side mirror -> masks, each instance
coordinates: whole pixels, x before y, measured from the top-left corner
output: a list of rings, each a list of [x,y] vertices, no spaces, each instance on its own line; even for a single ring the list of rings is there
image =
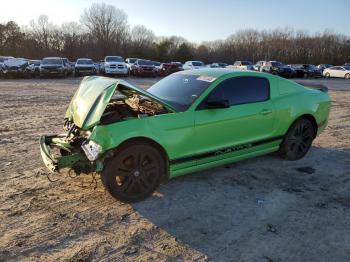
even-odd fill
[[[206,101],[205,106],[205,108],[212,109],[225,108],[229,108],[230,106],[229,101],[225,99],[219,99],[217,100],[210,100]]]

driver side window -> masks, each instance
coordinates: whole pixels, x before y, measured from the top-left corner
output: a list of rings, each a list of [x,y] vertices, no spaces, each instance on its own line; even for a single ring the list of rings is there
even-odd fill
[[[266,78],[260,77],[235,77],[223,81],[208,95],[205,101],[227,100],[230,106],[235,105],[250,103],[260,102],[268,100],[270,97],[270,89],[269,82]]]

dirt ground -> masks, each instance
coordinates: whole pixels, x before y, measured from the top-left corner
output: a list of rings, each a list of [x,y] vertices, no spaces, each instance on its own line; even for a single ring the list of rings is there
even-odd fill
[[[350,82],[333,82],[338,86],[344,86],[343,90],[331,90],[332,106],[329,125],[325,132],[315,140],[312,149],[304,159],[294,162],[284,161],[273,154],[178,178],[162,186],[151,198],[136,204],[123,204],[112,198],[104,189],[98,177],[96,184],[90,175],[70,178],[66,172],[50,178],[58,181],[50,182],[46,176],[47,172],[40,157],[38,141],[40,135],[61,133],[64,113],[72,95],[79,83],[79,79],[51,80],[0,80],[0,261],[52,261],[56,260],[75,261],[283,261],[350,261]],[[132,81],[147,87],[154,79],[139,79]],[[301,167],[311,167],[316,171],[308,173],[297,171]]]

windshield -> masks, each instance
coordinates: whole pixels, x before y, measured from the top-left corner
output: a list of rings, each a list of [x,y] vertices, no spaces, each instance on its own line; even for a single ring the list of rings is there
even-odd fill
[[[242,63],[240,64],[245,65],[252,65],[252,63],[248,61],[242,61]]]
[[[40,61],[30,61],[30,64],[36,65],[40,65]]]
[[[285,65],[283,63],[279,62],[272,62],[272,66],[277,67],[284,67]]]
[[[191,63],[193,64],[191,65],[196,66],[204,66],[204,63],[199,61],[195,61]]]
[[[106,57],[105,61],[108,62],[124,62],[123,58],[119,56],[114,56],[112,57]]]
[[[62,65],[62,59],[43,59],[41,63],[45,65],[46,64],[51,64]]]
[[[129,58],[129,63],[133,63],[132,64],[136,62],[137,58]]]
[[[91,59],[84,59],[80,60],[77,60],[77,64],[82,64],[89,65],[93,64],[93,63]]]
[[[154,61],[153,64],[156,66],[160,66],[161,63],[159,62]]]
[[[138,64],[141,65],[152,65],[154,64],[150,61],[146,60],[138,60]]]
[[[203,91],[207,89],[211,82],[200,80],[201,76],[196,75],[178,74],[173,74],[161,80],[149,88],[147,91],[152,94],[156,96],[161,100],[169,104],[173,107],[180,112],[186,111],[196,99],[200,96]]]

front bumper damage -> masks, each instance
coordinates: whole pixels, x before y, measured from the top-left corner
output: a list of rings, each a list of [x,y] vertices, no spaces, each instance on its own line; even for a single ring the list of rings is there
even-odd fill
[[[68,168],[72,169],[77,173],[88,173],[96,171],[96,172],[100,171],[98,161],[93,162],[89,161],[83,151],[79,145],[73,145],[66,139],[65,135],[56,135],[52,136],[40,136],[40,150],[43,161],[46,167],[52,172],[58,172],[64,168]],[[53,154],[53,150],[59,151],[54,153]]]

